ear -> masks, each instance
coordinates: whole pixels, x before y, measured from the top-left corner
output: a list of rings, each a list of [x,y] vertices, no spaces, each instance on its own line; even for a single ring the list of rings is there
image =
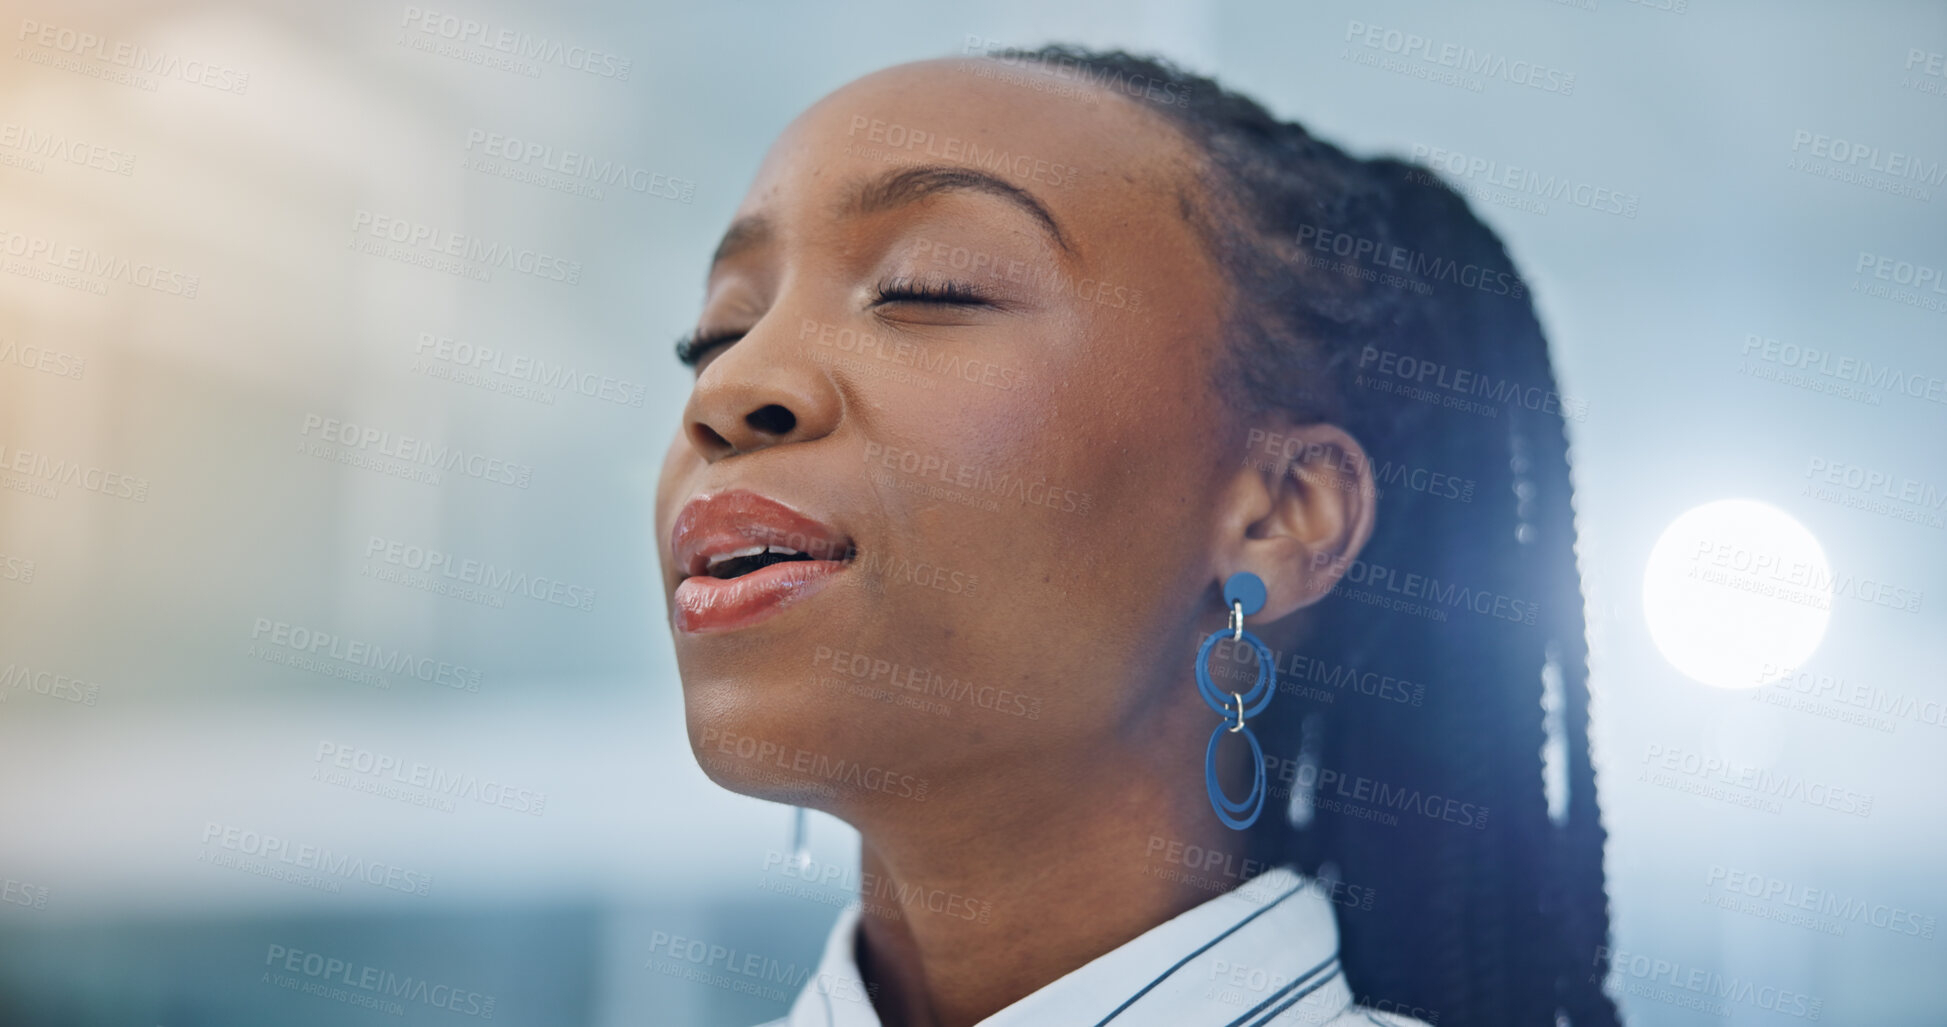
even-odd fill
[[[1332,424],[1295,425],[1285,419],[1269,419],[1249,428],[1245,456],[1224,493],[1228,507],[1217,524],[1222,535],[1215,549],[1217,584],[1239,571],[1252,571],[1265,581],[1267,596],[1264,608],[1250,619],[1263,623],[1274,622],[1325,597],[1363,547],[1373,531],[1377,493],[1367,454],[1349,433]]]

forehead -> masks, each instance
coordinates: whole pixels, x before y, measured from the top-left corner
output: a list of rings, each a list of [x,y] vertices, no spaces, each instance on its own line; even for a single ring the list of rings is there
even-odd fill
[[[833,196],[863,180],[901,166],[940,165],[984,170],[1030,192],[1074,230],[1085,250],[1105,235],[1126,235],[1140,224],[1170,220],[1183,224],[1178,196],[1190,194],[1197,164],[1192,147],[1158,112],[1144,109],[1143,102],[1062,77],[1035,65],[955,58],[901,65],[864,76],[829,94],[795,119],[774,142],[738,212],[740,216]]]

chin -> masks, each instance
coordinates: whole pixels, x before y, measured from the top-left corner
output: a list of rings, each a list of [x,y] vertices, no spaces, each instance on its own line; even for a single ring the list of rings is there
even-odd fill
[[[686,727],[698,765],[712,781],[725,789],[760,799],[810,807],[842,816],[847,808],[886,799],[924,801],[930,782],[890,757],[882,758],[872,740],[887,738],[899,725],[861,722],[858,709],[830,686],[818,684],[811,666],[798,673],[773,671],[764,675],[684,676]]]

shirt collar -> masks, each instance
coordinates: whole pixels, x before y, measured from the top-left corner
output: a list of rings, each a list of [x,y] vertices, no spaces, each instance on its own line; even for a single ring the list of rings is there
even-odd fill
[[[983,1020],[978,1027],[1027,1027],[1051,1023],[1116,1027],[1209,1027],[1266,1023],[1327,1023],[1350,1007],[1352,996],[1338,967],[1336,922],[1322,883],[1280,866],[1143,933]],[[859,910],[856,904],[842,912],[830,935],[816,975],[807,981],[783,1023],[789,1027],[881,1027],[858,970],[855,954]]]

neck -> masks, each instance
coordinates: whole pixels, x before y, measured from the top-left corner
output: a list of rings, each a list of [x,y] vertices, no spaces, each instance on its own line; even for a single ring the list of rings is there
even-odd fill
[[[1011,788],[963,809],[934,809],[923,823],[907,820],[862,834],[862,915],[857,959],[885,1027],[967,1027],[1154,927],[1242,883],[1244,836],[1218,823],[1201,788],[1202,738],[1192,754],[1158,759],[1159,753],[1060,767],[1066,785],[1057,796]],[[1147,771],[1159,767],[1174,771],[1166,780]]]

